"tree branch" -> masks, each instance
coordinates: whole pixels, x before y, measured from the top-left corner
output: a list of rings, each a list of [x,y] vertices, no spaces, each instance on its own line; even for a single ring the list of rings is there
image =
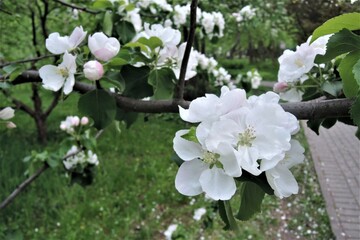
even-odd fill
[[[331,100],[311,101],[306,102],[288,103],[283,103],[279,104],[284,108],[284,110],[293,114],[299,119],[314,119],[342,117],[350,117],[349,110],[354,101],[353,99],[335,99]],[[118,106],[123,109],[128,111],[148,113],[163,113],[167,112],[172,113],[178,113],[178,107],[179,105],[185,108],[189,107],[190,102],[181,99],[165,100],[155,100],[145,101],[122,96],[118,94],[111,93],[114,97]],[[14,80],[11,84],[16,85],[28,82],[42,82],[37,71],[31,70],[23,73]],[[76,82],[73,89],[81,93],[86,93],[95,89],[95,86],[80,82]]]
[[[57,56],[53,54],[49,55],[46,55],[34,58],[26,59],[25,60],[21,60],[5,63],[0,65],[0,68],[10,65],[15,64],[17,64],[31,62],[36,62],[40,60],[52,57],[53,57]]]
[[[56,2],[67,7],[69,7],[75,9],[81,10],[88,13],[95,14],[99,13],[99,11],[96,11],[88,9],[89,8],[79,6],[65,2],[61,0],[53,0]]]
[[[55,93],[54,96],[54,97],[51,103],[47,109],[44,114],[47,118],[53,110],[57,105],[62,94],[62,93],[63,92],[59,91]]]
[[[184,91],[185,80],[185,76],[187,71],[187,67],[194,40],[196,27],[196,18],[197,0],[192,0],[190,8],[191,8],[190,15],[190,29],[184,54],[183,59],[181,65],[180,74],[179,78],[178,83],[175,88],[174,100],[175,99],[183,99]]]

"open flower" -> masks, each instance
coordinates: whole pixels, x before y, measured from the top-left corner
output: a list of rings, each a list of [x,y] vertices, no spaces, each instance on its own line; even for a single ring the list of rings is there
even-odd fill
[[[97,32],[88,38],[88,45],[91,52],[96,58],[103,61],[107,61],[116,56],[120,49],[120,44],[118,40],[116,38],[112,37],[108,38],[105,34],[101,32]]]
[[[181,137],[189,132],[189,130],[179,130],[176,135],[173,141],[173,147],[178,156],[185,161],[180,167],[176,176],[175,183],[176,189],[182,194],[188,196],[194,196],[205,192],[208,196],[214,200],[228,200],[235,194],[236,186],[233,177],[239,177],[241,174],[241,170],[237,164],[235,156],[232,153],[230,148],[223,147],[221,154],[208,151],[204,144],[204,140],[200,133],[197,137],[200,143],[192,142]],[[223,167],[219,167],[220,164]]]
[[[39,69],[39,74],[43,84],[43,88],[53,91],[57,91],[64,86],[63,91],[66,95],[72,92],[75,81],[74,75],[76,72],[76,56],[71,55],[66,51],[63,57],[63,62],[59,66],[47,65],[44,66]]]
[[[46,47],[51,53],[56,54],[62,54],[66,52],[67,51],[69,52],[76,48],[84,39],[86,36],[87,32],[83,31],[83,29],[81,25],[80,27],[76,27],[73,31],[70,36],[67,36],[61,37],[59,33],[58,32],[52,33],[49,36],[46,40]]]

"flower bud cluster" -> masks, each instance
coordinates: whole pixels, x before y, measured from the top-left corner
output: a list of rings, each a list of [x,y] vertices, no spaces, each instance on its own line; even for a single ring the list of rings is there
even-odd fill
[[[304,158],[304,150],[298,141],[292,139],[292,135],[299,131],[299,124],[295,116],[283,110],[279,103],[279,96],[271,91],[259,96],[252,96],[247,99],[245,91],[241,89],[235,89],[231,90],[227,87],[222,87],[220,97],[213,94],[207,94],[203,97],[198,98],[190,103],[189,109],[184,109],[179,106],[180,117],[185,121],[199,124],[196,128],[181,130],[177,132],[173,141],[173,146],[176,153],[184,162],[179,169],[175,181],[175,187],[181,193],[188,196],[194,196],[204,192],[209,197],[215,200],[228,200],[236,193],[236,184],[234,178],[241,177],[244,171],[255,176],[265,173],[268,183],[279,198],[287,197],[298,192],[298,185],[294,177],[289,169],[293,166],[302,162]]]
[[[60,125],[60,129],[70,134],[74,133],[75,132],[75,128],[79,126],[84,126],[88,124],[89,123],[89,119],[86,117],[85,116],[80,119],[78,116],[69,116],[63,121],[61,121]]]
[[[99,163],[97,155],[90,150],[86,151],[81,150],[76,146],[72,146],[70,150],[67,152],[66,156],[68,156],[63,162],[64,165],[67,170],[71,170],[77,168],[78,166],[81,167],[85,167],[89,165],[97,166]]]

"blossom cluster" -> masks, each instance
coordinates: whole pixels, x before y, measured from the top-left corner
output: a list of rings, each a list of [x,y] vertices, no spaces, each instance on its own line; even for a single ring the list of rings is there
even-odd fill
[[[301,88],[301,84],[309,78],[309,71],[315,66],[319,66],[314,62],[317,55],[324,55],[326,52],[326,45],[331,35],[325,35],[315,40],[314,42],[310,43],[311,37],[304,43],[299,46],[297,46],[295,51],[289,50],[290,49],[285,50],[278,60],[280,65],[278,75],[278,83],[276,83],[274,87],[274,91],[279,92],[281,99],[291,102],[296,102],[301,101],[302,97],[304,93]]]
[[[247,20],[251,20],[252,18],[256,16],[256,9],[250,6],[250,5],[246,5],[248,6],[243,7],[240,11],[232,14],[233,18],[234,16],[237,23],[238,22],[239,23]]]
[[[262,77],[258,71],[258,70],[254,68],[246,72],[246,75],[244,76],[240,74],[237,77],[237,81],[243,81],[251,83],[251,88],[254,89],[258,89],[262,81]]]
[[[177,155],[184,161],[178,171],[175,181],[175,187],[180,193],[189,196],[193,196],[204,193],[213,200],[228,200],[236,193],[236,184],[234,178],[241,177],[243,170],[255,176],[265,173],[268,182],[274,191],[274,194],[280,198],[287,197],[298,192],[298,185],[294,177],[289,169],[293,166],[302,162],[304,158],[304,150],[298,141],[292,139],[292,135],[299,131],[299,124],[295,116],[287,112],[278,104],[280,98],[276,93],[268,92],[259,96],[252,96],[247,99],[245,91],[241,89],[230,90],[224,86],[219,97],[213,94],[207,94],[203,97],[198,98],[191,102],[187,110],[179,106],[180,117],[185,121],[200,124],[195,128],[179,130],[173,140],[173,147]]]
[[[66,156],[68,156],[63,162],[64,165],[67,170],[71,170],[76,168],[79,166],[84,167],[88,165],[92,165],[97,166],[99,163],[97,155],[90,150],[89,150],[85,152],[77,147],[78,146],[72,146],[70,150],[67,152]]]
[[[81,26],[74,29],[70,36],[60,36],[60,34],[56,32],[50,34],[46,41],[46,46],[47,50],[54,54],[64,54],[62,63],[58,66],[50,65],[46,65],[40,68],[39,71],[40,78],[42,79],[43,87],[48,90],[57,91],[63,88],[63,91],[66,95],[72,92],[75,81],[75,74],[77,69],[76,60],[77,56],[70,53],[70,52],[75,51],[78,46],[83,42],[87,34]],[[97,60],[90,61],[84,64],[83,68],[84,76],[88,79],[93,81],[98,80],[103,76],[104,72],[103,66],[98,60],[106,62],[115,56],[116,56],[120,49],[120,43],[116,38],[108,37],[102,32],[98,32],[88,37],[88,46],[91,52]]]
[[[88,124],[89,123],[89,119],[86,117],[85,116],[80,119],[78,116],[67,116],[65,120],[60,122],[60,129],[70,134],[71,134],[75,132],[75,128],[79,126],[84,126]]]

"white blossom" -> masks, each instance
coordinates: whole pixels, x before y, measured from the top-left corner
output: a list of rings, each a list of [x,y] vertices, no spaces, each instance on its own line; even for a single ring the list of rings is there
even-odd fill
[[[0,112],[0,119],[4,120],[8,120],[14,117],[14,111],[15,113],[14,109],[11,108],[11,107],[7,107],[3,109]]]
[[[172,239],[172,235],[176,230],[178,226],[177,224],[171,224],[164,233],[166,240],[170,240]]]
[[[120,49],[120,44],[118,40],[116,38],[112,37],[107,37],[104,33],[100,32],[98,32],[94,34],[89,36],[88,41],[88,45],[91,52],[96,58],[103,61],[107,61],[116,56]]]
[[[76,72],[76,56],[71,55],[66,51],[63,57],[63,61],[59,66],[47,65],[44,66],[39,69],[39,75],[42,80],[43,86],[46,89],[53,91],[59,91],[63,86],[63,91],[66,95],[72,92],[75,83],[75,79],[74,75]]]
[[[51,33],[48,38],[47,38],[45,43],[46,47],[51,53],[56,54],[62,54],[66,52],[66,51],[69,52],[76,48],[84,39],[86,36],[87,32],[83,31],[83,29],[81,25],[80,27],[76,27],[73,31],[70,36],[67,36],[61,37],[59,33],[57,32]]]
[[[89,149],[86,153],[82,150],[81,150],[76,146],[72,146],[70,150],[66,153],[66,156],[70,156],[63,160],[63,163],[66,169],[69,170],[76,168],[76,166],[81,165],[88,164],[96,166],[100,163],[99,162],[96,154],[95,154],[90,150]]]
[[[83,67],[84,74],[86,78],[92,81],[95,81],[101,79],[104,73],[103,65],[97,61],[96,60],[93,60],[86,62]]]

